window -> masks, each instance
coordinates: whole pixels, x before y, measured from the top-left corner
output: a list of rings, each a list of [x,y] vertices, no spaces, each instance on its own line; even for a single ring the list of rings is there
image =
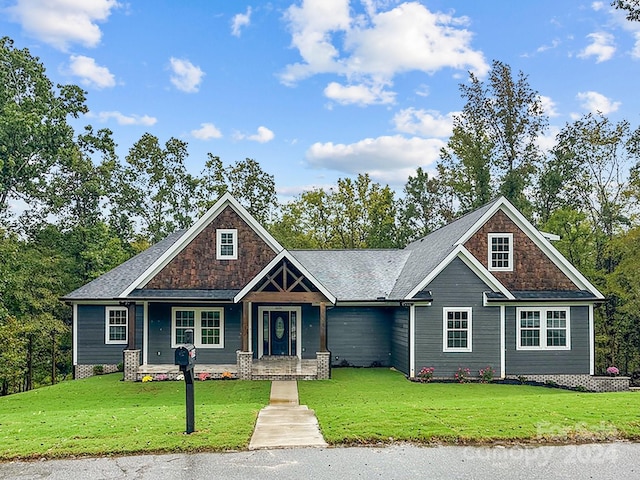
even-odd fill
[[[128,344],[128,319],[126,307],[106,307],[105,312],[106,321],[105,338],[105,344]]]
[[[490,271],[513,271],[513,234],[509,233],[490,233],[488,236],[488,255],[488,266]]]
[[[472,308],[443,308],[444,334],[443,351],[448,352],[472,352]]]
[[[517,349],[522,350],[546,349],[553,350],[566,350],[570,349],[569,321],[569,308],[547,307],[517,308],[516,316],[517,326]]]
[[[224,308],[206,308],[174,307],[172,310],[172,348],[176,348],[179,345],[185,343],[185,330],[192,329],[194,333],[194,343],[197,348],[224,348]]]
[[[216,258],[220,260],[237,260],[237,229],[218,229],[216,232],[217,245],[216,250]]]

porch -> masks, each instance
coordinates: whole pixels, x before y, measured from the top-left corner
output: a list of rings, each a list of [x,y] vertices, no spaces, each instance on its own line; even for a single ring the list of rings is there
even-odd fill
[[[258,360],[252,359],[250,366],[250,376],[240,374],[240,369],[237,364],[195,364],[194,373],[197,380],[201,374],[208,374],[207,379],[221,379],[225,378],[259,380],[315,380],[323,376],[318,374],[319,361],[315,359],[300,359],[296,357],[272,356],[262,358]],[[134,381],[140,381],[146,376],[150,376],[155,380],[161,379],[166,380],[176,380],[181,373],[178,366],[170,364],[159,364],[155,365],[140,365],[137,369]]]

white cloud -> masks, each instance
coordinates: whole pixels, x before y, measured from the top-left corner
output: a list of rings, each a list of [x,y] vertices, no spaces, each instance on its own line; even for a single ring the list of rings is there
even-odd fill
[[[399,135],[393,136],[383,136],[376,138],[368,138],[351,144],[315,143],[306,151],[306,159],[312,167],[331,169],[349,174],[368,173],[377,180],[396,184],[405,182],[409,174],[415,171],[418,166],[428,168],[437,162],[441,148],[445,146],[445,141],[438,139],[427,139],[416,137],[409,138]]]
[[[412,108],[408,108],[400,111],[394,116],[393,120],[396,130],[405,133],[444,138],[448,137],[452,134],[453,126],[453,118],[460,112],[451,112],[445,115],[433,110],[425,110]]]
[[[596,57],[596,62],[599,63],[611,59],[616,50],[614,43],[614,38],[612,34],[604,32],[595,32],[586,36],[591,39],[592,43],[579,53],[578,57],[583,58]]]
[[[604,3],[601,1],[594,1],[596,2],[592,2],[592,8],[594,11],[598,11],[604,8]]]
[[[125,115],[120,112],[116,111],[111,111],[109,112],[100,112],[98,115],[99,120],[105,122],[111,119],[115,119],[119,125],[134,125],[151,126],[157,123],[157,118],[146,115],[141,116],[133,114],[131,115]]]
[[[543,110],[546,115],[550,117],[555,117],[560,116],[556,109],[556,105],[554,101],[550,97],[541,95],[540,98],[542,104]]]
[[[262,126],[258,126],[257,133],[252,135],[248,135],[240,133],[235,133],[235,138],[239,140],[243,140],[244,139],[261,143],[266,143],[272,140],[276,137],[273,132],[269,128]]]
[[[290,6],[285,15],[292,35],[292,46],[297,49],[302,58],[301,62],[288,65],[279,77],[285,85],[293,85],[301,80],[317,74],[328,73],[344,76],[350,85],[365,85],[371,92],[383,92],[397,74],[409,71],[420,71],[431,74],[447,67],[464,71],[470,70],[482,77],[490,70],[481,51],[470,48],[472,33],[465,28],[469,19],[441,13],[433,13],[417,2],[405,2],[388,11],[376,11],[376,2],[365,2],[366,12],[358,15],[350,11],[349,0],[307,0],[300,6],[296,5]],[[324,93],[350,97],[359,93],[360,102],[366,100],[363,89],[346,91],[330,85]],[[372,94],[371,103],[380,103],[380,97]],[[394,92],[385,92],[388,96]]]
[[[357,85],[352,85],[344,86],[336,82],[332,82],[325,88],[324,93],[326,97],[342,105],[355,104],[363,106],[373,104],[389,104],[394,102],[396,93],[383,90],[383,85],[378,85],[368,86],[363,84]]]
[[[192,130],[191,135],[196,138],[202,140],[209,140],[215,138],[221,138],[222,134],[218,128],[216,128],[214,124],[210,123],[202,123],[200,129]]]
[[[621,104],[621,102],[614,102],[609,98],[595,91],[579,92],[576,98],[582,102],[581,105],[586,111],[593,113],[599,112],[605,115],[617,111]]]
[[[81,78],[81,84],[93,86],[100,89],[112,87],[116,84],[114,75],[110,73],[109,68],[97,65],[94,58],[79,55],[72,55],[70,58],[70,73]]]
[[[241,34],[241,29],[246,26],[250,25],[250,19],[252,11],[251,7],[249,6],[245,14],[237,14],[233,17],[232,22],[232,35],[239,37]]]
[[[15,5],[7,9],[13,21],[20,23],[26,33],[47,43],[61,50],[66,50],[70,44],[77,43],[87,47],[94,47],[98,45],[101,39],[102,33],[97,23],[106,21],[113,10],[121,5],[115,0],[18,0]]]
[[[170,78],[171,82],[177,89],[187,93],[194,93],[199,90],[199,86],[205,74],[199,67],[194,65],[188,60],[171,57],[170,59],[171,69],[173,73]]]

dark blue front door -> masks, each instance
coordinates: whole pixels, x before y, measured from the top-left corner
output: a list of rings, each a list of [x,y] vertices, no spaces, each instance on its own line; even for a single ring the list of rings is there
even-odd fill
[[[270,325],[271,355],[290,355],[290,347],[289,334],[290,328],[289,315],[289,311],[272,311],[270,314]]]

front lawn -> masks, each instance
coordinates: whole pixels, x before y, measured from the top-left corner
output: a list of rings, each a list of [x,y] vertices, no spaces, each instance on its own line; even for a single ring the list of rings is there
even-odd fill
[[[401,373],[385,369],[333,369],[331,381],[298,382],[300,402],[315,410],[325,439],[332,444],[348,444],[399,441],[462,443],[485,443],[499,441],[567,442],[624,439],[640,440],[640,393],[580,393],[561,389],[515,385],[486,384],[414,383],[407,381]]]
[[[162,382],[138,383],[122,382],[120,373],[67,382],[23,393],[0,398],[0,459],[92,455],[127,454],[145,452],[163,452],[244,449],[249,442],[258,412],[269,402],[270,382],[220,381],[197,382],[195,386],[195,433],[185,435],[185,382]]]

